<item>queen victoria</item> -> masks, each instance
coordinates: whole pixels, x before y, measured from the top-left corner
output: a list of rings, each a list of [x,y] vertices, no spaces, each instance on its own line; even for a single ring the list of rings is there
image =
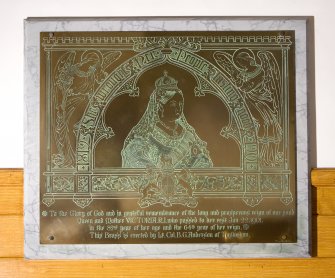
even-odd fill
[[[169,76],[165,71],[164,75],[155,81],[155,89],[150,98],[146,111],[136,126],[130,132],[125,140],[122,152],[122,166],[126,168],[145,168],[149,167],[158,168],[162,168],[163,160],[169,159],[172,168],[203,168],[214,167],[206,146],[207,144],[199,138],[194,129],[187,121],[183,113],[184,100],[182,92],[177,85],[177,80]]]

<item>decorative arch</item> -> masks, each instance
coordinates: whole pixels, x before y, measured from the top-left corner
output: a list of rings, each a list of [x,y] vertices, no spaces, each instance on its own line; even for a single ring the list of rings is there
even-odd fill
[[[107,138],[113,136],[113,131],[104,124],[103,116],[107,105],[117,97],[122,94],[128,94],[135,97],[139,95],[139,88],[136,86],[138,78],[146,71],[160,65],[167,63],[177,66],[189,72],[195,79],[198,85],[195,89],[195,95],[200,97],[208,93],[215,95],[226,104],[231,116],[230,124],[222,130],[221,135],[225,137],[230,137],[239,142],[241,149],[242,165],[243,171],[258,171],[258,147],[254,123],[248,108],[239,92],[234,87],[231,83],[218,68],[207,60],[183,47],[175,46],[171,46],[168,50],[161,47],[153,48],[135,55],[117,67],[108,77],[103,84],[99,87],[91,98],[79,126],[77,138],[76,155],[77,159],[76,163],[78,173],[88,172],[92,171],[93,161],[93,146],[103,138]]]

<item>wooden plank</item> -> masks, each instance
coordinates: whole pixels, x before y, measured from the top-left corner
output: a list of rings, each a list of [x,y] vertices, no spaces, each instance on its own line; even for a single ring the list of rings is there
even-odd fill
[[[11,215],[9,216],[0,216],[0,257],[23,257],[23,241],[24,243],[23,236],[23,216],[15,216]]]
[[[21,186],[11,186],[5,185],[7,186],[0,186],[0,215],[22,215],[23,213],[23,187]]]
[[[212,260],[105,260],[75,261],[32,261],[21,259],[0,259],[0,277],[46,277],[50,278],[57,277],[163,277],[224,277],[295,277],[334,277],[335,269],[335,258],[314,258],[312,259],[275,259],[271,260],[261,259],[252,259],[234,260],[230,259]]]
[[[315,209],[314,212],[319,215],[330,216],[335,216],[335,186],[318,186],[315,191],[314,194],[316,194],[316,200],[313,201]]]
[[[311,179],[312,185],[316,186],[329,185],[335,185],[335,168],[333,169],[329,168],[321,169],[323,168],[319,168],[317,169],[312,169],[311,174]]]
[[[0,169],[0,186],[8,185],[15,186],[22,186],[23,184],[23,169],[19,168],[13,169],[8,169],[2,168],[4,169]]]
[[[335,169],[323,169],[319,168],[317,169],[313,169],[311,173],[312,187],[312,206],[314,214],[330,216],[332,215],[335,216]]]
[[[319,257],[335,257],[335,216],[319,216],[316,219],[317,237],[316,246],[317,250],[317,254],[315,254]]]

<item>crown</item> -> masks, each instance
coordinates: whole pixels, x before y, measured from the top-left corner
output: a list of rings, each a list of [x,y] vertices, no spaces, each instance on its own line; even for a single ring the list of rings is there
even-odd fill
[[[173,78],[169,76],[167,71],[164,71],[164,75],[156,80],[155,83],[156,89],[178,89],[177,83],[179,82]]]

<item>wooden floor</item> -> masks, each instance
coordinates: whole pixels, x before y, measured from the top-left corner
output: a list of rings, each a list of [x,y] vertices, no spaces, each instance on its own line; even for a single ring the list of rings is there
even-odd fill
[[[313,258],[303,259],[246,259],[184,260],[90,260],[72,261],[25,260],[23,256],[23,169],[0,169],[0,277],[123,277],[209,277],[295,277],[335,277],[335,169],[316,169],[312,171],[312,199],[313,215],[312,219],[313,227]]]

